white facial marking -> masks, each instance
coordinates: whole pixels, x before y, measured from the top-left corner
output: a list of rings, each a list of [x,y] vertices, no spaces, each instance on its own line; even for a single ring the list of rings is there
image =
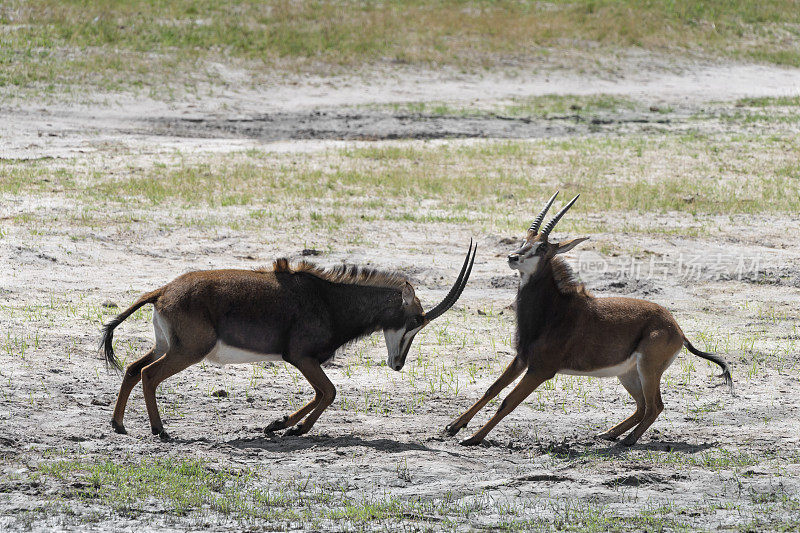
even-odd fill
[[[517,263],[516,269],[520,271],[524,275],[529,275],[535,272],[541,257],[535,256],[530,256],[528,257],[521,258]]]
[[[527,281],[528,277],[532,274],[536,272],[541,257],[536,255],[537,252],[541,245],[540,243],[533,245],[526,243],[517,251],[513,253],[519,258],[515,261],[509,261],[509,267],[514,270],[519,270],[522,275],[523,281]]]
[[[388,353],[387,360],[387,365],[394,370],[396,361],[400,358],[403,336],[405,332],[404,327],[396,330],[392,329],[384,329],[385,340]]]
[[[395,370],[399,370],[399,368],[404,362],[403,358],[407,353],[408,349],[416,334],[424,326],[420,326],[414,329],[406,331],[404,327],[398,330],[386,329],[384,331],[388,354],[387,361],[387,366]]]
[[[265,354],[235,347],[228,345],[221,341],[218,341],[210,352],[204,358],[214,364],[221,366],[227,364],[237,364],[272,361],[282,361],[283,359],[279,354]]]

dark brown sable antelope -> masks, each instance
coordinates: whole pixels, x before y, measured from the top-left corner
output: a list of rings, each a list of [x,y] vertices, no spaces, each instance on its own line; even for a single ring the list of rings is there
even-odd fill
[[[594,298],[577,280],[567,263],[556,255],[569,251],[588,237],[555,243],[548,242],[548,235],[578,197],[573,198],[539,233],[539,228],[547,211],[555,200],[556,192],[530,227],[523,246],[508,256],[509,267],[520,271],[521,279],[517,297],[517,355],[503,373],[471,408],[446,427],[447,432],[453,435],[466,426],[479,410],[524,372],[524,376],[501,404],[496,414],[463,445],[479,444],[491,430],[541,384],[559,374],[617,377],[636,402],[637,408],[633,415],[599,436],[612,441],[635,426],[622,443],[632,446],[663,410],[660,388],[661,376],[685,346],[691,353],[722,366],[724,381],[733,389],[728,364],[718,356],[695,349],[670,313],[664,308],[651,302],[628,298]]]
[[[325,270],[304,262],[292,266],[287,259],[277,259],[272,269],[199,271],[185,274],[157,290],[144,294],[135,303],[104,326],[102,344],[107,362],[122,370],[112,348],[113,330],[140,307],[149,303],[154,304],[153,321],[156,340],[153,348],[143,357],[127,367],[111,422],[116,432],[125,433],[123,418],[127,400],[132,389],[141,380],[152,432],[168,440],[157,407],[155,392],[158,385],[169,377],[204,359],[220,364],[283,360],[298,368],[314,388],[315,398],[296,412],[270,423],[268,431],[290,428],[286,434],[299,435],[308,432],[322,413],[334,400],[337,391],[319,365],[332,358],[336,350],[349,342],[378,330],[383,330],[388,351],[388,366],[395,370],[402,369],[414,337],[423,327],[444,313],[457,301],[470,276],[477,246],[470,248],[458,278],[442,302],[426,313],[409,282],[403,275],[350,266],[341,266]]]

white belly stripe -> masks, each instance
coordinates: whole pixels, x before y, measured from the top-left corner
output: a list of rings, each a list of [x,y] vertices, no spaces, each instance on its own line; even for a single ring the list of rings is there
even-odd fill
[[[630,357],[621,363],[613,366],[586,371],[578,371],[567,369],[563,369],[559,370],[559,374],[599,377],[612,377],[624,374],[634,368],[640,355],[638,352],[634,352]]]
[[[272,361],[282,361],[283,359],[279,354],[265,354],[248,350],[242,349],[228,345],[221,341],[217,341],[216,345],[204,358],[210,362],[218,365],[233,364],[237,364]]]

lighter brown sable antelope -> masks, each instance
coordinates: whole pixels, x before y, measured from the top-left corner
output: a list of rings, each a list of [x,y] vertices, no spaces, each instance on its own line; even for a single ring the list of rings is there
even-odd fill
[[[337,391],[319,365],[332,358],[337,349],[349,342],[378,330],[383,330],[388,352],[387,366],[399,371],[403,366],[415,335],[426,325],[444,313],[457,301],[470,276],[477,246],[470,248],[457,280],[442,302],[426,313],[409,282],[403,275],[350,266],[341,266],[326,270],[304,262],[292,266],[287,259],[278,259],[270,270],[213,270],[187,273],[155,291],[144,294],[135,303],[104,326],[102,344],[107,362],[121,370],[112,348],[113,329],[148,302],[154,304],[153,321],[156,340],[153,348],[143,357],[127,367],[111,421],[115,432],[124,433],[123,417],[128,397],[133,387],[141,380],[152,432],[167,440],[156,402],[155,392],[158,385],[169,377],[204,359],[217,364],[225,364],[283,360],[295,366],[314,388],[315,398],[297,411],[273,422],[267,427],[268,431],[290,428],[286,435],[299,435],[308,432],[322,413],[334,400]]]
[[[549,234],[578,197],[574,198],[539,232],[544,216],[555,200],[556,192],[532,224],[520,249],[508,255],[509,266],[521,273],[517,302],[516,357],[477,403],[446,427],[447,432],[453,435],[466,426],[479,410],[524,372],[524,376],[501,404],[496,414],[463,445],[475,445],[481,442],[491,430],[541,384],[559,374],[611,377],[616,376],[635,400],[637,408],[633,415],[599,436],[612,441],[635,426],[634,430],[624,439],[623,444],[633,445],[664,409],[659,388],[661,376],[685,346],[689,351],[722,367],[724,381],[733,389],[728,364],[718,356],[700,351],[693,347],[669,312],[655,303],[632,298],[595,298],[577,280],[567,263],[557,256],[570,250],[589,237],[554,243],[548,241]]]

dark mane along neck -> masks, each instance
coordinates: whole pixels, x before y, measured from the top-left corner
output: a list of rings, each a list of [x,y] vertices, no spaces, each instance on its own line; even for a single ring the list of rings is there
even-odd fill
[[[318,284],[317,294],[324,301],[334,323],[334,330],[338,336],[334,342],[338,345],[346,343],[385,327],[399,327],[402,322],[401,314],[402,290],[407,281],[406,277],[400,274],[352,265],[339,265],[328,268],[322,268],[305,261],[292,264],[286,259],[277,259],[272,267],[274,272],[308,276]]]
[[[560,322],[568,312],[570,303],[576,299],[587,298],[592,298],[568,264],[561,258],[555,257],[534,277],[522,278],[520,284],[517,297],[517,349],[523,349],[536,339],[546,327]]]
[[[590,296],[584,285],[566,261],[560,257],[556,256],[550,262],[549,266],[554,280],[558,289],[564,295],[575,294]]]
[[[332,283],[367,286],[391,289],[402,289],[404,285],[408,281],[406,277],[396,272],[388,272],[377,269],[347,264],[342,264],[326,268],[321,267],[306,261],[300,261],[294,264],[285,258],[279,258],[274,262],[271,270],[277,273],[305,273]],[[259,269],[263,271],[270,271],[267,269]]]

